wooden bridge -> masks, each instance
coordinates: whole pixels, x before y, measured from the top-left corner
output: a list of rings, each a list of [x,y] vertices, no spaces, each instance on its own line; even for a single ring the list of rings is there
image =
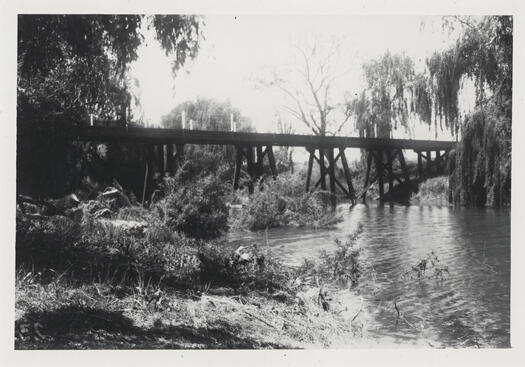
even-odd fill
[[[248,185],[249,192],[253,192],[253,183],[264,174],[264,161],[266,156],[273,178],[277,176],[276,164],[273,152],[273,146],[305,147],[310,154],[306,183],[306,192],[321,188],[335,194],[337,186],[354,204],[359,197],[365,199],[368,188],[377,180],[380,200],[385,197],[384,186],[385,180],[389,185],[389,191],[393,189],[395,180],[402,184],[409,184],[410,177],[402,150],[414,150],[418,156],[418,175],[422,176],[432,171],[436,173],[444,169],[447,155],[457,143],[448,141],[367,138],[351,137],[237,132],[155,128],[117,127],[112,128],[96,126],[72,128],[70,139],[77,141],[121,142],[145,143],[147,149],[147,160],[144,191],[151,186],[154,162],[162,175],[174,173],[177,163],[184,156],[184,145],[190,144],[207,145],[226,145],[235,147],[236,164],[233,183],[234,189],[238,189],[241,171],[245,161],[247,166],[245,170],[251,179]],[[367,151],[367,165],[363,192],[356,193],[353,186],[352,177],[345,154],[345,148],[359,148]],[[336,178],[336,168],[338,160],[342,162],[343,184]],[[318,165],[320,174],[316,183],[312,185],[312,171],[314,163]],[[394,161],[399,163],[400,173],[394,171]],[[371,167],[375,165],[375,175],[371,178]],[[327,187],[326,175],[330,179]]]

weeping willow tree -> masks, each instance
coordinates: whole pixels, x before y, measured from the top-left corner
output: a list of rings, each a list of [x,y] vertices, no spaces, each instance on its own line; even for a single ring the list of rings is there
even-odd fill
[[[354,115],[356,123],[356,128],[361,137],[392,138],[392,132],[400,127],[407,129],[410,116],[416,114],[423,121],[430,124],[431,116],[430,98],[427,86],[427,77],[415,72],[413,61],[407,55],[398,55],[387,52],[378,60],[372,60],[363,66],[363,70],[366,83],[366,87],[359,96],[348,102],[347,107],[350,113]]]
[[[457,41],[450,49],[436,53],[427,61],[428,70],[430,75],[429,82],[436,119],[453,133],[458,134],[461,138],[452,161],[452,172],[450,178],[451,198],[454,203],[463,205],[492,206],[510,205],[511,189],[511,148],[512,94],[512,17],[504,16],[491,16],[478,19],[466,17],[454,18],[451,26],[461,25],[461,33]],[[460,117],[458,97],[463,82],[468,79],[473,80],[475,88],[475,107],[473,111]]]
[[[367,84],[363,93],[347,103],[348,111],[354,115],[359,136],[389,138],[399,126],[409,130],[408,122],[411,117],[434,128],[437,136],[438,129],[450,131],[459,141],[457,150],[452,154],[450,183],[451,191],[451,201],[460,205],[501,206],[510,204],[512,91],[512,16],[490,16],[481,18],[465,17],[444,18],[444,27],[459,31],[459,37],[452,47],[443,51],[435,52],[426,62],[426,69],[420,73],[415,72],[413,60],[403,55],[393,55],[388,52],[381,57],[364,65],[363,70]],[[474,83],[475,105],[473,112],[461,116],[459,97],[465,82],[470,80]]]

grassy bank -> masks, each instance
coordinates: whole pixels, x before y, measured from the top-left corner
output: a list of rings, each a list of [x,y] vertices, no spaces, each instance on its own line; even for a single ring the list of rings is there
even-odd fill
[[[339,291],[353,285],[358,281],[360,270],[354,237],[339,243],[339,250],[334,256],[326,254],[315,264],[307,264],[299,268],[290,268],[273,259],[272,254],[255,247],[228,248],[220,239],[209,239],[207,233],[215,233],[216,217],[206,219],[197,237],[184,226],[195,212],[171,209],[169,196],[148,208],[125,206],[99,217],[105,199],[81,204],[70,216],[17,213],[15,335],[15,344],[17,349],[154,348],[298,348],[312,346],[328,346],[350,340],[360,332],[359,319],[362,303],[339,299]],[[188,201],[188,207],[202,208],[212,204],[204,197],[200,203]]]
[[[286,301],[255,293],[222,295],[218,289],[202,292],[184,292],[167,288],[161,288],[153,294],[156,298],[131,287],[115,287],[106,283],[78,286],[69,285],[65,282],[45,286],[34,282],[29,278],[17,280],[16,289],[16,339],[15,344],[17,349],[93,349],[103,348],[116,349],[195,348],[300,348],[311,346],[328,347],[333,343],[348,342],[355,336],[359,329],[352,330],[352,323],[359,325],[352,317],[359,312],[358,305],[352,310],[351,305],[331,301],[331,311],[325,311],[317,304],[317,291],[297,293],[296,298]]]

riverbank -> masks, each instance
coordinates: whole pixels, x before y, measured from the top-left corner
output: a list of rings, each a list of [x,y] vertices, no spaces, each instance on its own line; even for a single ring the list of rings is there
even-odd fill
[[[272,253],[255,245],[230,248],[221,240],[197,240],[169,230],[160,220],[156,211],[124,206],[108,217],[98,215],[101,211],[108,213],[109,208],[100,208],[102,201],[81,204],[71,217],[27,213],[17,212],[17,255],[15,345],[17,349],[57,349],[242,348],[295,348],[326,347],[352,341],[362,329],[363,302],[357,297],[342,296],[341,290],[357,281],[360,274],[355,238],[339,242],[340,251],[334,256],[327,255],[314,264],[310,263],[300,267],[290,267],[279,262]]]
[[[17,212],[17,259],[15,336],[17,349],[150,348],[311,348],[399,345],[422,346],[508,346],[508,288],[507,262],[508,252],[506,221],[497,224],[491,213],[472,209],[427,206],[340,205],[334,213],[344,221],[327,229],[282,227],[260,232],[239,232],[239,239],[201,239],[186,237],[196,231],[176,232],[169,228],[170,206],[162,201],[148,209],[127,205],[115,210],[106,199],[113,190],[107,190],[99,199],[81,203],[64,216],[30,212],[37,209],[28,205],[25,213]],[[496,232],[484,233],[491,225],[503,232],[495,237]],[[198,209],[209,203],[191,201]],[[465,288],[465,278],[477,280]],[[457,235],[458,228],[463,228],[468,235]],[[365,226],[358,239],[360,223]],[[189,218],[183,210],[178,217]],[[486,297],[487,291],[499,297]],[[200,225],[199,230],[214,228]],[[420,270],[407,278],[415,268]],[[464,258],[466,247],[470,256]],[[473,240],[471,233],[480,234]]]
[[[210,290],[206,292],[183,292],[170,289],[162,289],[154,300],[132,288],[113,287],[102,284],[94,284],[87,286],[71,286],[60,284],[47,286],[31,283],[30,278],[16,282],[16,329],[15,348],[20,349],[158,349],[166,348],[201,349],[241,348],[245,349],[329,347],[334,344],[349,343],[359,335],[362,325],[359,317],[362,312],[362,303],[350,304],[341,300],[330,299],[330,311],[325,311],[317,302],[318,290],[299,292],[294,298],[286,300],[273,298],[253,292],[240,295],[223,295],[224,290]]]

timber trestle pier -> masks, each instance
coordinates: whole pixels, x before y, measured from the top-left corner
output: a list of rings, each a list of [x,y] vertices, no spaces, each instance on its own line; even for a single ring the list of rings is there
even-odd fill
[[[407,184],[411,181],[403,150],[412,150],[417,153],[418,161],[417,175],[421,177],[437,173],[445,169],[447,156],[457,143],[450,141],[370,138],[352,137],[262,133],[155,128],[90,126],[73,128],[69,133],[70,139],[74,141],[137,143],[146,144],[146,159],[144,191],[152,184],[153,170],[155,166],[161,175],[173,174],[184,155],[184,146],[189,144],[235,146],[235,167],[233,181],[233,189],[241,189],[240,180],[242,170],[251,178],[247,184],[250,194],[254,189],[254,182],[264,176],[266,159],[273,177],[277,177],[277,171],[273,148],[281,146],[306,148],[309,153],[308,167],[305,188],[307,192],[318,189],[329,190],[333,195],[333,204],[338,190],[354,203],[361,198],[365,200],[367,191],[373,183],[377,182],[379,189],[379,199],[383,200],[385,196],[384,186],[387,182],[389,192],[393,189],[395,183]],[[346,148],[356,148],[366,151],[366,170],[363,188],[359,194],[354,188],[352,175],[345,153]],[[318,177],[316,181],[312,181],[314,165],[318,166]],[[338,168],[337,162],[341,162],[342,168]]]

